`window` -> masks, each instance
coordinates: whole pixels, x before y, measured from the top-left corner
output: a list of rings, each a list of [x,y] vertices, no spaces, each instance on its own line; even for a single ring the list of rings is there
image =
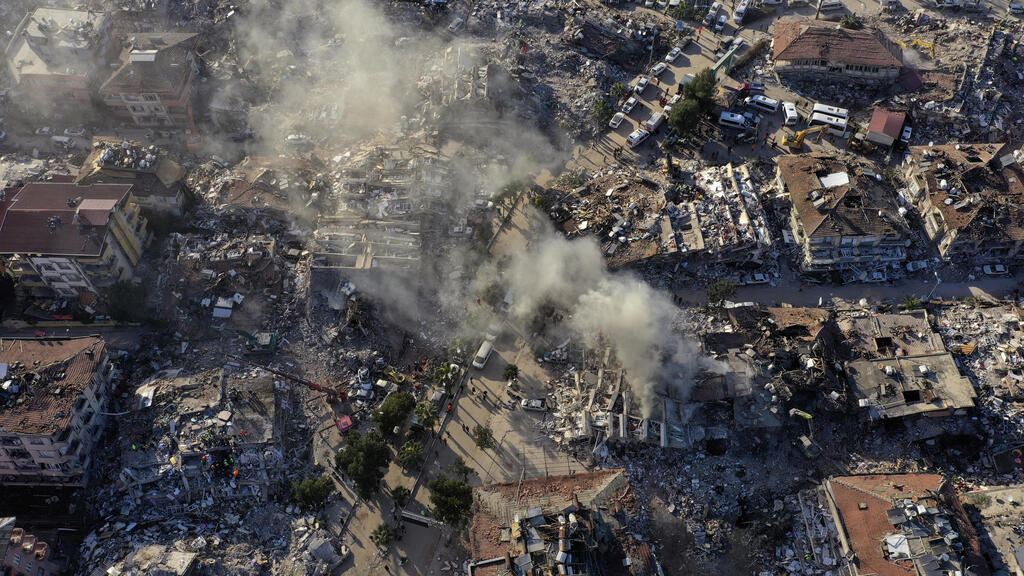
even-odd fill
[[[45,445],[46,443],[45,439],[33,437],[29,439],[29,444],[38,446],[39,445]]]
[[[13,563],[16,567],[20,566],[21,562],[21,555],[16,553],[13,557]]]
[[[143,99],[148,102],[157,102],[160,100],[159,99],[156,95],[152,94],[145,94],[144,96],[143,94]]]
[[[145,106],[130,105],[129,108],[132,112],[145,112],[146,108]]]
[[[132,94],[122,94],[122,99],[127,102],[138,102],[142,100],[136,95]]]

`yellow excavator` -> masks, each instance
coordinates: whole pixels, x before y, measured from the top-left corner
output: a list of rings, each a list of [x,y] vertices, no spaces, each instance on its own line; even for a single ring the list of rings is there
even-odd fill
[[[933,61],[935,58],[935,48],[933,42],[928,42],[918,39],[914,39],[913,41],[907,42],[900,40],[898,42],[902,48],[917,47],[928,54],[929,54]]]
[[[802,435],[798,438],[797,442],[800,449],[807,458],[812,460],[818,458],[823,452],[821,448],[813,439],[813,416],[809,413],[796,408],[790,408],[789,413],[790,417],[798,417],[807,421],[808,427],[808,435]]]
[[[790,148],[799,150],[802,146],[806,136],[817,131],[818,134],[815,142],[820,142],[829,127],[828,125],[819,125],[797,132],[792,139],[788,134],[784,135],[781,144]]]

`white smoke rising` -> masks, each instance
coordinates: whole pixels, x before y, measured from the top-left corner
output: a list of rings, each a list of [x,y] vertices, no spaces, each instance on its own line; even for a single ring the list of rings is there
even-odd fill
[[[521,319],[528,319],[542,304],[551,303],[567,311],[568,324],[587,345],[610,344],[627,375],[632,391],[646,416],[652,415],[657,395],[664,394],[687,401],[695,374],[706,369],[725,370],[719,363],[702,355],[692,337],[673,330],[673,323],[678,311],[669,298],[632,274],[607,272],[598,244],[591,239],[569,240],[549,233],[529,251],[516,257],[507,277],[516,299],[514,313]]]

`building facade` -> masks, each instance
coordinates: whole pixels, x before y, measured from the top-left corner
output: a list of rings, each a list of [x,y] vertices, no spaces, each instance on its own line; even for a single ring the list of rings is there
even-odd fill
[[[880,31],[873,29],[852,30],[839,27],[836,23],[804,18],[784,18],[775,23],[772,45],[775,71],[781,77],[804,81],[832,81],[849,82],[861,85],[882,85],[894,83],[903,71],[903,56],[901,47],[887,38]]]
[[[86,483],[92,452],[105,426],[104,413],[113,388],[112,377],[114,371],[102,339],[97,336],[55,340],[26,339],[14,341],[0,350],[0,380],[4,381],[0,394],[0,482],[6,485],[56,485],[81,486]]]
[[[834,157],[822,154],[803,154],[779,157],[777,165],[777,187],[788,194],[791,202],[790,225],[794,240],[801,248],[800,269],[811,272],[874,267],[879,265],[898,264],[904,261],[909,240],[909,228],[901,215],[892,190],[866,167],[849,164]]]
[[[199,36],[191,33],[153,33],[133,35],[120,56],[120,65],[99,87],[99,97],[115,116],[141,126],[157,126],[190,128],[193,122],[192,99],[194,91],[194,84],[199,73],[195,50]]]
[[[99,185],[85,186],[68,183],[29,183],[20,188],[5,190],[0,202],[0,255],[7,258],[8,268],[27,288],[48,287],[59,297],[74,297],[84,291],[94,292],[117,281],[130,279],[149,239],[147,222],[132,198],[130,185]]]

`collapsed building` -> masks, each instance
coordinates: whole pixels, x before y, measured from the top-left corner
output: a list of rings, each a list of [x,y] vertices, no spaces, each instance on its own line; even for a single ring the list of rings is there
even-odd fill
[[[4,485],[49,485],[82,486],[88,482],[93,449],[104,429],[108,402],[114,388],[115,372],[102,339],[97,336],[65,339],[4,339],[0,348],[0,477]]]
[[[776,180],[780,192],[787,193],[791,206],[789,223],[794,241],[801,249],[800,268],[809,272],[850,271],[862,281],[875,281],[885,278],[881,271],[890,265],[898,269],[906,258],[910,231],[890,186],[871,167],[824,154],[814,154],[779,156]]]
[[[92,150],[80,168],[75,183],[80,184],[131,184],[134,201],[148,214],[164,212],[179,216],[185,208],[188,198],[188,192],[183,181],[186,169],[170,158],[166,151],[152,145],[146,146],[139,143],[118,138],[94,137]]]
[[[468,574],[475,576],[496,576],[503,573],[525,576],[541,572],[589,575],[653,576],[661,571],[651,545],[635,538],[629,533],[629,516],[635,505],[631,496],[628,475],[621,468],[572,475],[530,479],[517,483],[492,484],[473,488],[474,512],[470,533],[470,550],[473,560],[469,563]]]
[[[797,526],[801,539],[797,550],[805,554],[792,558],[787,567],[788,571],[814,575],[835,574],[893,576],[908,574],[971,574],[987,576],[989,572],[982,556],[978,538],[952,482],[937,474],[894,474],[832,477],[817,487],[800,493],[800,509]]]
[[[944,259],[975,264],[1002,263],[1018,258],[1024,241],[1024,173],[1013,154],[1009,154],[1004,144],[979,143],[911,147],[903,166],[907,187],[900,192],[919,212],[927,235]]]

